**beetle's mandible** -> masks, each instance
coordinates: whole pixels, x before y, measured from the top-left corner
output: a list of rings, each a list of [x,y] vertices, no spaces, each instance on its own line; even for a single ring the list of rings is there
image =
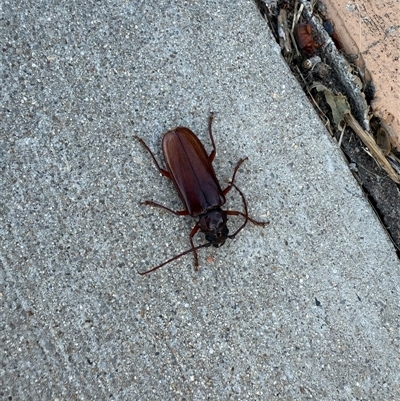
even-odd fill
[[[235,168],[229,185],[223,190],[221,188],[213,168],[212,163],[216,154],[216,148],[212,132],[212,123],[214,114],[210,113],[208,128],[213,149],[209,155],[198,138],[190,129],[183,127],[177,127],[166,132],[163,137],[162,145],[165,162],[167,170],[161,168],[151,150],[141,138],[134,136],[150,154],[159,172],[164,176],[171,179],[185,207],[183,211],[176,211],[151,201],[145,201],[141,204],[162,208],[178,216],[187,215],[200,218],[189,234],[191,248],[158,265],[147,271],[138,273],[142,275],[150,273],[178,258],[189,253],[194,252],[195,270],[198,270],[198,259],[197,250],[212,245],[216,247],[222,246],[227,238],[232,239],[244,228],[248,220],[256,225],[264,226],[270,223],[257,221],[248,216],[247,203],[244,195],[234,182],[236,174],[240,166],[248,158],[240,159]],[[242,198],[244,206],[244,212],[229,210],[225,211],[220,208],[227,202],[225,196],[232,188],[236,189]],[[230,235],[227,225],[228,215],[243,216],[245,220],[235,233]],[[207,243],[194,247],[193,238],[199,229],[204,232]]]

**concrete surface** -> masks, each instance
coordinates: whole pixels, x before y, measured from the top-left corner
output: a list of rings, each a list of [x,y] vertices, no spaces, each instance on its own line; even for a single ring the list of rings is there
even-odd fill
[[[252,0],[232,2],[124,1],[50,1],[3,2],[2,37],[1,196],[2,329],[1,396],[7,400],[274,400],[400,400],[399,337],[399,264],[392,246],[333,143],[282,60],[279,50]],[[214,131],[218,152],[214,168],[225,186],[239,157],[250,157],[237,176],[237,183],[247,196],[252,217],[271,221],[269,228],[248,226],[236,239],[219,248],[200,251],[200,271],[194,272],[191,254],[144,278],[136,274],[188,248],[188,234],[195,220],[140,206],[141,199],[152,199],[177,209],[182,208],[171,183],[158,174],[147,154],[134,139],[135,134],[144,138],[160,158],[161,133],[176,125],[189,126],[210,147],[207,135],[208,111],[216,111]],[[231,194],[227,207],[242,208],[238,195]],[[232,228],[241,220],[231,217]]]

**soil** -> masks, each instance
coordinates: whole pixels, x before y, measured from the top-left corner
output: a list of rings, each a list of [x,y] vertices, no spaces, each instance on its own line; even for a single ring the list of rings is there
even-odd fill
[[[384,152],[394,159],[400,156],[394,145],[400,145],[400,129],[399,137],[395,136],[393,128],[398,120],[399,100],[400,88],[396,89],[398,85],[398,53],[385,47],[385,43],[390,44],[393,31],[398,32],[400,25],[392,25],[393,29],[385,31],[382,27],[387,18],[394,13],[395,6],[391,12],[378,10],[378,5],[371,5],[364,1],[327,0],[330,4],[330,13],[324,2],[314,2],[311,20],[309,11],[304,11],[297,21],[296,16],[302,1],[288,0],[256,0],[262,13],[281,47],[283,56],[332,135],[336,139],[348,162],[350,168],[388,233],[400,259],[400,185],[390,179],[387,172],[377,163],[359,137],[349,128],[342,129],[341,124],[336,124],[331,109],[322,93],[310,89],[316,82],[324,84],[335,95],[344,93],[349,100],[352,113],[363,127],[376,138],[378,132],[386,133],[388,148]],[[326,40],[324,35],[317,34],[319,27],[324,26],[329,32],[341,58],[346,59],[350,70],[354,77],[354,82],[359,82],[361,101],[365,106],[364,116],[354,109],[353,94],[344,87],[342,77],[338,75],[338,66],[330,65],[332,58],[324,44]],[[333,2],[339,9],[345,3],[344,7],[352,10],[353,21],[340,15],[345,23],[338,23],[339,14],[335,8],[336,16],[335,24],[328,19],[333,15],[332,6]],[[299,26],[297,35],[285,34],[282,23],[282,14],[286,20],[289,29]],[[367,33],[371,34],[375,31],[386,35],[386,42],[377,36],[374,43]],[[380,73],[385,70],[391,72],[396,71],[394,75],[389,75],[386,80]],[[400,163],[390,161],[399,176]],[[379,69],[379,61],[386,62],[385,66]],[[373,113],[373,118],[365,123],[365,116],[371,117]],[[376,86],[375,83],[383,80],[384,84]],[[341,69],[339,74],[348,74]],[[291,38],[290,43],[282,39]],[[395,50],[398,44],[392,43]],[[342,24],[343,29],[336,30]],[[384,0],[390,3],[395,3],[390,0]],[[363,49],[362,55],[358,49]]]
[[[397,254],[400,258],[400,201],[398,184],[394,183],[381,168],[366,152],[363,145],[359,139],[350,129],[346,130],[342,143],[342,149],[349,163],[350,168],[377,214],[392,240],[397,250]]]

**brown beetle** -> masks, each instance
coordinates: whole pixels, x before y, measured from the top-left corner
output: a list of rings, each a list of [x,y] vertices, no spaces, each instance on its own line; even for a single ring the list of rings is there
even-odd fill
[[[313,38],[311,24],[309,23],[302,23],[296,25],[294,30],[294,34],[297,45],[300,51],[305,55],[311,55],[315,50],[321,46],[316,43]]]
[[[156,266],[151,269],[140,274],[147,274],[188,253],[193,252],[195,261],[195,270],[198,270],[198,259],[197,250],[212,245],[216,247],[222,246],[227,238],[232,239],[244,228],[248,220],[254,224],[263,226],[269,223],[256,221],[248,216],[247,203],[244,195],[234,182],[236,174],[240,166],[248,158],[240,159],[235,168],[229,185],[222,191],[212,165],[213,160],[216,154],[216,148],[212,132],[213,112],[209,119],[209,133],[213,148],[212,152],[208,155],[204,147],[198,138],[190,129],[183,127],[177,127],[165,133],[162,142],[163,152],[167,170],[161,168],[151,150],[141,138],[136,137],[143,146],[150,154],[159,172],[164,176],[171,179],[185,207],[183,211],[175,211],[164,206],[151,201],[145,201],[141,204],[162,208],[178,216],[187,215],[200,218],[190,233],[190,240],[191,248]],[[242,198],[244,206],[244,212],[232,210],[225,211],[220,208],[227,202],[225,196],[232,188],[236,189]],[[230,235],[227,226],[228,215],[242,215],[245,219],[235,233]],[[205,233],[205,238],[208,242],[202,245],[195,247],[193,243],[193,237],[199,230]]]

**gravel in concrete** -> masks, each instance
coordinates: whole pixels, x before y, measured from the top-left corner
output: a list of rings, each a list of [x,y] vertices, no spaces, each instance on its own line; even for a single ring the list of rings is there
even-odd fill
[[[275,400],[400,400],[399,306],[400,266],[391,243],[329,136],[281,58],[279,49],[252,0],[234,2],[161,0],[156,2],[132,1],[3,1],[0,163],[1,167],[0,220],[2,291],[1,397],[8,400]],[[161,134],[175,125],[189,126],[211,150],[207,130],[208,111],[215,111],[214,135],[219,151],[214,165],[222,186],[226,186],[239,157],[250,157],[237,176],[237,184],[247,196],[251,216],[271,221],[267,229],[248,225],[242,233],[221,247],[200,250],[200,270],[194,273],[192,255],[187,255],[145,278],[137,274],[188,248],[190,231],[196,219],[174,216],[161,210],[140,206],[140,200],[151,199],[175,209],[183,208],[170,181],[161,177],[134,135],[143,137],[161,161]],[[231,193],[226,207],[242,208],[240,196]],[[240,224],[240,218],[230,217],[231,231]]]

